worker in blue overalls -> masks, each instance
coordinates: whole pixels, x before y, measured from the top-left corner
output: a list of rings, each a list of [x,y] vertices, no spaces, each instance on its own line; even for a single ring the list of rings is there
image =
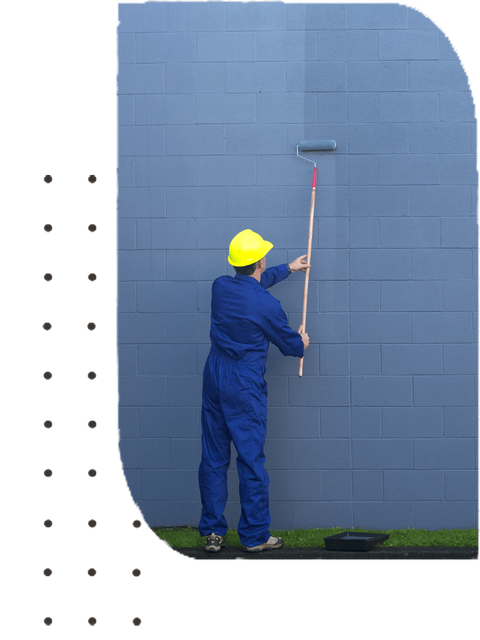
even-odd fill
[[[264,378],[269,343],[276,345],[283,355],[302,357],[310,339],[301,326],[298,331],[291,330],[279,301],[266,290],[287,277],[291,273],[309,268],[304,254],[290,263],[266,269],[266,255],[274,245],[248,228],[235,236],[230,243],[228,261],[235,268],[236,276],[221,276],[214,281],[212,288],[211,317],[211,349],[204,367],[202,402],[202,457],[199,469],[199,482],[202,505],[202,511],[199,529],[201,536],[207,536],[205,550],[216,553],[224,546],[227,524],[224,514],[227,498],[227,472],[230,462],[230,447],[232,439],[237,452],[241,514],[238,529],[240,540],[246,552],[280,548],[283,544],[282,538],[271,537],[268,489],[269,479],[264,466],[265,459],[264,450],[267,422],[267,384]]]

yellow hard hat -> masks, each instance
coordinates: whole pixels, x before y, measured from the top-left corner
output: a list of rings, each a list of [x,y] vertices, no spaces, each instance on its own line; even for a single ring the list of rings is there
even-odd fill
[[[273,246],[271,242],[266,241],[258,234],[249,229],[246,229],[237,234],[232,240],[229,247],[229,253],[228,260],[230,264],[237,267],[248,266],[258,261],[262,258],[270,251]]]

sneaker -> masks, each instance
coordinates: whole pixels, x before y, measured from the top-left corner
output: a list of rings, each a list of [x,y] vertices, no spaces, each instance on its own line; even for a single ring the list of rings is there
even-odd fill
[[[277,538],[270,536],[269,540],[263,544],[252,547],[248,547],[244,546],[244,550],[248,552],[258,552],[266,550],[275,549],[280,549],[283,545],[283,541],[281,538]]]
[[[205,552],[220,552],[221,548],[225,546],[225,538],[216,534],[212,532],[206,539]]]

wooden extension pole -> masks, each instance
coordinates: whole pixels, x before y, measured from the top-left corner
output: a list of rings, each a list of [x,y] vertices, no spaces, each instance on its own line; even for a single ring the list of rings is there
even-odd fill
[[[314,210],[315,205],[316,183],[316,179],[317,169],[315,164],[314,167],[312,186],[312,190],[310,212],[310,216],[308,242],[307,264],[310,264],[311,256],[313,232]],[[307,306],[308,290],[310,267],[307,267],[305,274],[304,294],[303,303],[302,325],[304,333],[306,330],[306,316]],[[302,377],[303,371],[303,365],[304,357],[301,357],[299,364],[299,377]]]

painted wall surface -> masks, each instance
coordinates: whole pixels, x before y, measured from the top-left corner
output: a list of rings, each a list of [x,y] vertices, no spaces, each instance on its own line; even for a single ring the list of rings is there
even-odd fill
[[[285,263],[306,252],[312,165],[296,157],[296,146],[301,139],[337,139],[337,151],[318,157],[318,181],[307,321],[311,344],[306,353],[303,379],[298,377],[298,359],[286,358],[272,345],[268,360],[269,410],[266,452],[273,528],[343,527],[444,529],[477,527],[477,222],[476,123],[468,79],[447,37],[422,13],[400,4],[181,3],[119,4],[118,50],[119,184],[118,211],[118,323],[121,456],[132,495],[150,526],[197,525],[201,510],[197,476],[200,454],[202,369],[209,349],[210,289],[216,276],[235,273],[227,262],[228,242],[241,229],[250,228],[275,244],[267,264]],[[270,290],[281,302],[294,330],[301,324],[304,274],[297,273]],[[229,527],[236,529],[240,512],[235,456],[233,452],[226,515]]]

